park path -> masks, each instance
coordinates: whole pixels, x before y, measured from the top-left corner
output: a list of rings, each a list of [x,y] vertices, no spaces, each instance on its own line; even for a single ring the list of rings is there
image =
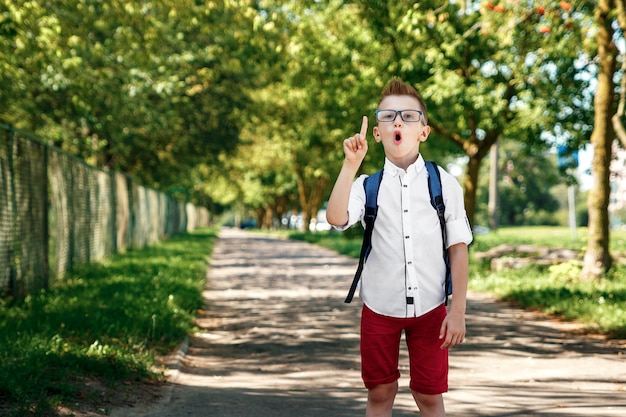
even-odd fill
[[[112,417],[148,416],[153,417],[336,417],[364,415],[366,392],[361,383],[359,367],[359,330],[360,300],[346,306],[343,300],[355,269],[355,260],[307,243],[280,239],[226,227],[221,232],[212,256],[205,293],[206,305],[198,318],[198,331],[190,337],[169,372],[170,382],[164,389],[162,400],[154,404],[141,404],[113,411]],[[487,296],[471,293],[468,302],[468,335],[465,343],[450,352],[450,392],[444,395],[448,416],[468,417],[505,416],[626,416],[626,355],[624,342],[608,342],[600,337],[576,336],[576,325],[559,322],[497,302]],[[394,409],[394,416],[415,416],[417,411],[408,389],[407,356],[402,349],[400,390]]]

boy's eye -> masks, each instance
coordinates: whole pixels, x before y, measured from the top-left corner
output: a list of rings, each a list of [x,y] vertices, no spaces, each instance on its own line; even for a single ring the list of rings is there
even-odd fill
[[[394,120],[396,116],[396,111],[392,110],[382,110],[377,112],[376,113],[376,117],[379,122],[390,122]]]

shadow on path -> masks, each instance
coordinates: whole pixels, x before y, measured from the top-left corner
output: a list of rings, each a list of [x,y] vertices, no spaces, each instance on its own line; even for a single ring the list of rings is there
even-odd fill
[[[359,361],[359,300],[347,305],[342,302],[356,267],[355,260],[307,243],[276,239],[234,229],[223,229],[213,253],[205,292],[206,306],[197,319],[198,330],[190,339],[185,354],[171,373],[171,382],[160,404],[114,411],[112,417],[144,416],[163,417],[197,416],[332,417],[364,415],[366,393],[360,378]],[[465,343],[450,352],[450,392],[445,395],[448,416],[626,416],[626,361],[623,344],[610,344],[601,338],[575,336],[573,324],[554,322],[536,314],[517,309],[478,294],[470,294],[468,309],[468,337]],[[403,350],[399,392],[393,416],[414,416],[418,413],[408,388],[408,358]]]

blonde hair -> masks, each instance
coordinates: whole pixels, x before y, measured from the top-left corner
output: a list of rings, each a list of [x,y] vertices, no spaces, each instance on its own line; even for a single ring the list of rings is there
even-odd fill
[[[388,85],[383,89],[380,100],[378,104],[379,106],[383,99],[389,96],[410,96],[416,98],[418,102],[422,109],[417,109],[423,111],[423,115],[425,124],[428,124],[427,109],[426,105],[424,101],[418,91],[412,86],[406,83],[397,77],[393,77],[390,81]]]

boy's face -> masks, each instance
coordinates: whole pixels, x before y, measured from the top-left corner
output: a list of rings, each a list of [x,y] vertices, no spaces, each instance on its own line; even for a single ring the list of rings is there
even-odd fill
[[[388,96],[383,99],[378,107],[377,125],[373,129],[374,136],[377,142],[383,143],[386,157],[397,166],[405,169],[416,160],[419,154],[419,144],[427,140],[431,128],[424,123],[424,119],[419,113],[411,112],[391,114],[380,113],[381,110],[390,110],[399,111],[414,110],[423,111],[415,97],[401,95],[403,96]]]

